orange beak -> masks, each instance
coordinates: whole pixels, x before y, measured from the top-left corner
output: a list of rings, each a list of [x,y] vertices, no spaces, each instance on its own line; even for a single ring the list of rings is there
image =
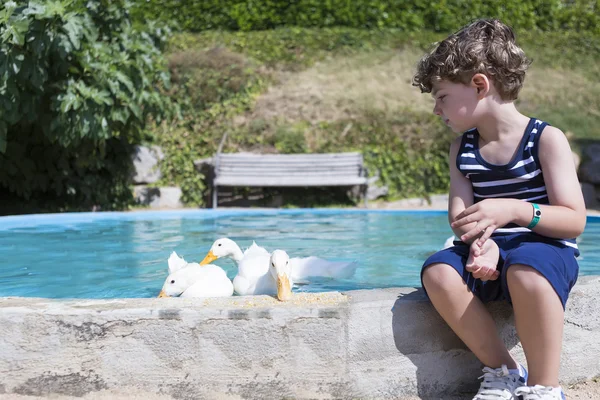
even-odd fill
[[[164,290],[161,290],[158,296],[158,298],[160,298],[171,297],[167,295]]]
[[[215,254],[211,251],[209,251],[205,257],[200,263],[200,265],[204,265],[209,264],[218,259],[218,257],[214,255]]]
[[[285,275],[278,275],[277,284],[277,298],[281,301],[286,301],[291,299],[292,295],[291,284],[290,286],[289,278]]]

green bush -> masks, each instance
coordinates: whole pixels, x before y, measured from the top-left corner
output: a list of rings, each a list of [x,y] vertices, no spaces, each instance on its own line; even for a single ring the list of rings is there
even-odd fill
[[[419,45],[425,49],[440,36],[431,32],[408,33],[395,29],[370,30],[340,27],[313,29],[294,27],[285,27],[267,31],[233,32],[208,31],[200,34],[183,33],[175,34],[170,42],[170,51],[176,52],[187,51],[207,50],[217,47],[225,47],[235,52],[265,64],[270,67],[283,67],[293,70],[299,70],[311,65],[315,62],[333,54],[347,54],[381,48],[398,48],[408,44],[413,45]]]
[[[173,86],[170,95],[189,112],[196,112],[209,109],[213,105],[227,102],[240,93],[244,93],[260,81],[260,74],[256,72],[256,67],[243,56],[233,52],[223,47],[217,47],[204,51],[195,50],[175,52],[169,56],[169,69],[171,73]]]
[[[269,78],[268,73],[246,57],[222,47],[212,47],[208,49],[199,49],[172,52],[169,56],[168,64],[172,78],[172,86],[169,92],[170,98],[180,106],[182,118],[176,121],[151,126],[148,133],[163,150],[166,156],[160,167],[164,177],[159,184],[180,186],[183,194],[182,199],[188,205],[203,205],[207,188],[204,177],[194,168],[193,160],[213,156],[222,135],[229,130],[232,118],[250,110],[255,96],[263,91]]]
[[[41,202],[44,210],[59,209],[88,209],[95,204],[107,209],[121,208],[132,199],[126,183],[131,172],[129,155],[132,145],[141,142],[147,118],[160,119],[174,111],[170,100],[159,91],[168,87],[169,79],[161,51],[168,34],[162,29],[149,26],[141,32],[131,26],[127,1],[91,0],[57,0],[42,3],[5,1],[0,9],[0,192],[25,200],[34,198]]]
[[[411,110],[404,110],[391,116],[383,111],[373,111],[349,121],[338,121],[334,123],[322,122],[315,127],[313,136],[325,139],[310,149],[315,152],[359,151],[363,153],[370,175],[379,175],[381,184],[387,185],[389,189],[388,198],[409,197],[427,197],[431,194],[446,192],[449,184],[448,165],[448,149],[454,137],[440,121],[432,114],[417,113]],[[344,129],[351,123],[351,129]]]
[[[433,1],[415,0],[299,0],[289,1],[267,0],[206,0],[202,1],[188,0],[140,0],[136,2],[135,15],[139,20],[156,19],[171,21],[183,30],[194,32],[209,30],[235,30],[246,31],[265,30],[283,26],[314,27],[332,27],[341,26],[367,29],[382,28],[396,28],[406,31],[430,30],[441,32],[454,30],[475,18],[490,17],[500,18],[517,29],[550,30],[570,30],[600,34],[600,12],[597,0],[480,0],[476,1],[456,0],[437,0]]]

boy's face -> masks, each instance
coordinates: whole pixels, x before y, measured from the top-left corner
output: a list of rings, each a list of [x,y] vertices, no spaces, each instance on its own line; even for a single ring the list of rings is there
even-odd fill
[[[435,105],[433,110],[434,114],[439,115],[448,126],[456,133],[461,133],[473,128],[476,126],[476,110],[478,103],[477,88],[473,86],[442,80],[433,84],[432,95],[435,101]]]

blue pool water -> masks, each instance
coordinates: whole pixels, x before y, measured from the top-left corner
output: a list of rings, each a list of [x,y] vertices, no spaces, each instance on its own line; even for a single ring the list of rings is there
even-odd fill
[[[360,264],[355,275],[351,280],[317,279],[294,290],[310,292],[407,286],[418,286],[420,267],[425,258],[440,248],[451,233],[445,212],[368,211],[356,210],[277,210],[233,211],[192,210],[188,211],[119,213],[88,213],[0,217],[0,297],[13,296],[56,298],[135,298],[156,296],[167,275],[167,259],[173,250],[190,262],[201,260],[217,237],[230,237],[244,249],[254,241],[270,250],[284,248],[292,257],[316,255],[331,260],[354,260]],[[600,218],[589,216],[587,227],[579,242],[582,254],[580,275],[600,275]],[[235,264],[229,259],[215,262],[226,270],[232,279],[235,274]]]

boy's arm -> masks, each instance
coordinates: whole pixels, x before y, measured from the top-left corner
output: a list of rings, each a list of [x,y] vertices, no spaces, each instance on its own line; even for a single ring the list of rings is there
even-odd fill
[[[539,157],[550,205],[539,205],[542,213],[539,223],[532,230],[544,236],[555,238],[574,238],[580,235],[584,230],[586,221],[586,210],[571,151],[567,138],[561,130],[548,125],[544,130],[539,141]],[[515,208],[514,222],[522,226],[528,226],[533,216],[533,208],[531,204],[525,203]]]
[[[448,215],[449,223],[454,222],[457,215],[473,204],[473,191],[471,183],[457,168],[456,161],[462,139],[462,135],[452,142],[449,154],[450,186],[449,194]],[[452,229],[455,235],[459,238],[474,227],[478,222],[471,222],[471,223]],[[470,244],[475,238],[465,241]]]

